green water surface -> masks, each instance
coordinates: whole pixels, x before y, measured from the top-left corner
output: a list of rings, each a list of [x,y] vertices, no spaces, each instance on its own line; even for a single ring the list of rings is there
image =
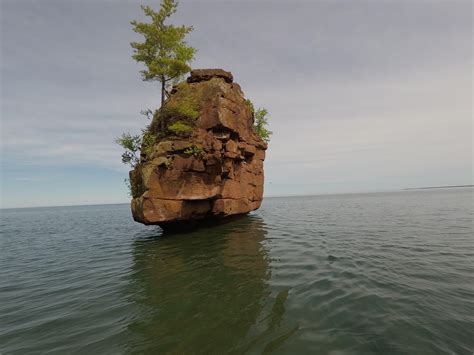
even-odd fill
[[[158,227],[144,227],[132,222],[128,205],[88,206],[2,210],[0,248],[0,354],[52,353],[103,354],[133,353],[150,354],[438,354],[471,354],[474,347],[474,261],[472,188],[451,190],[266,199],[258,212],[223,225],[181,234],[163,235]]]

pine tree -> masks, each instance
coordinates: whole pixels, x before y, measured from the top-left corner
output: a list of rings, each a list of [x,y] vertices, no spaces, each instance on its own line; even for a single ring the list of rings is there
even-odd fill
[[[146,23],[135,21],[130,21],[134,31],[144,36],[144,42],[130,42],[134,52],[132,58],[145,64],[146,69],[141,71],[143,80],[148,81],[159,81],[161,84],[161,106],[162,108],[168,94],[167,88],[173,80],[177,80],[191,70],[188,63],[194,59],[196,49],[186,44],[185,36],[193,30],[193,26],[176,26],[164,23],[168,18],[177,11],[178,2],[175,0],[162,0],[160,10],[156,12],[148,6],[141,6],[146,16],[151,18],[151,23]]]

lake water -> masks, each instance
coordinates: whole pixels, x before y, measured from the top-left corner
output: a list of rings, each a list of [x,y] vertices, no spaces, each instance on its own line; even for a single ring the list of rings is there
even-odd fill
[[[162,236],[159,227],[145,227],[132,221],[128,205],[112,205],[2,210],[0,245],[0,354],[50,353],[111,354],[126,353],[225,354],[472,354],[474,347],[474,278],[473,189],[446,189],[402,192],[265,199],[261,209],[255,213],[227,224],[188,233]]]

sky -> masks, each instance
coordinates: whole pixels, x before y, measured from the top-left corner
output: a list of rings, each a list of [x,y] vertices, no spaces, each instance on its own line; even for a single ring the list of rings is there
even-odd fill
[[[230,71],[255,106],[269,109],[270,129],[274,132],[265,163],[265,197],[275,196],[384,191],[423,186],[473,184],[472,115],[473,56],[472,51],[472,1],[425,0],[227,1],[182,0],[171,22],[195,26],[187,41],[198,50],[193,68],[222,68]],[[139,4],[147,4],[158,9],[159,1],[83,0],[1,0],[1,208],[129,202],[125,180],[129,169],[121,163],[121,148],[114,144],[114,138],[126,131],[137,133],[147,122],[139,113],[143,108],[158,108],[160,97],[158,83],[143,82],[139,75],[142,65],[132,60],[130,42],[141,39],[128,24],[132,19],[144,20]]]

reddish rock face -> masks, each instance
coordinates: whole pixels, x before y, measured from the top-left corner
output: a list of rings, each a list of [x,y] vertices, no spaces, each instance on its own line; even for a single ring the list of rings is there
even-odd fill
[[[179,98],[184,102],[192,102],[198,107],[199,117],[186,121],[192,128],[187,137],[168,132],[156,132],[158,137],[152,147],[142,154],[141,162],[130,173],[133,196],[131,207],[135,221],[147,224],[157,224],[163,227],[191,221],[218,218],[247,213],[260,207],[262,199],[264,178],[263,165],[267,145],[253,130],[253,113],[246,103],[239,85],[233,82],[232,74],[221,69],[193,70],[186,83],[173,89],[169,102],[169,106]],[[163,124],[153,121],[151,127],[163,127]],[[165,125],[180,118],[168,117]]]
[[[213,78],[220,78],[224,79],[227,83],[232,83],[233,81],[233,77],[231,73],[223,70],[221,69],[196,69],[191,71],[191,75],[190,76],[187,80],[188,83],[205,81],[209,80]]]

